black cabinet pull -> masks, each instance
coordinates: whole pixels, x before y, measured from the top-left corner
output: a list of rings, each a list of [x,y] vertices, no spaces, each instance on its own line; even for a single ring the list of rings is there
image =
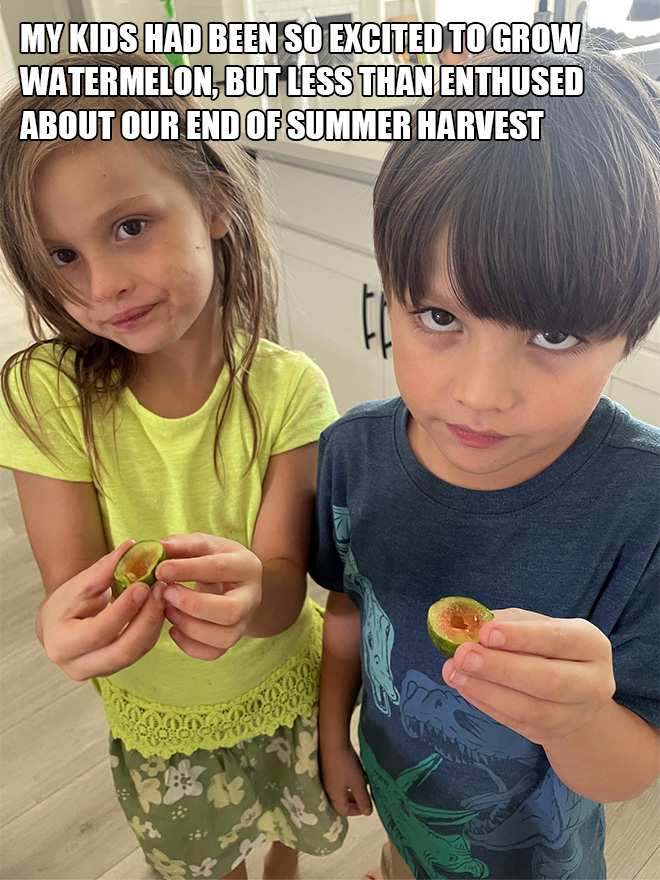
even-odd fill
[[[368,332],[367,311],[367,303],[368,299],[374,296],[374,292],[368,290],[368,285],[365,283],[362,290],[362,320],[364,340],[367,351],[370,349],[370,340],[376,336],[376,332]]]
[[[380,311],[380,338],[382,355],[384,359],[388,359],[387,351],[392,345],[391,341],[385,341],[385,330],[386,304],[384,294],[381,292]]]

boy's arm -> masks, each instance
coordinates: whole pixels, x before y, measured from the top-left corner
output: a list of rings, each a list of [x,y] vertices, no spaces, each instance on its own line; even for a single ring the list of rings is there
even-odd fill
[[[319,740],[320,760],[324,786],[335,808],[343,815],[369,815],[372,810],[363,769],[350,741],[350,722],[361,684],[360,641],[360,621],[358,609],[345,594],[330,592],[325,614],[319,719]]]
[[[632,799],[642,793],[660,773],[659,732],[636,714],[616,703],[613,698],[615,688],[610,641],[596,626],[583,619],[557,619],[519,609],[505,609],[480,630],[480,642],[459,646],[454,657],[443,665],[443,678],[466,699],[486,714],[543,747],[554,770],[566,785],[579,794],[595,801],[608,802]]]
[[[660,731],[631,711],[611,699],[592,721],[568,736],[547,743],[544,747],[549,761],[557,775],[568,787],[587,798],[604,803],[633,799],[645,791],[660,772]]]

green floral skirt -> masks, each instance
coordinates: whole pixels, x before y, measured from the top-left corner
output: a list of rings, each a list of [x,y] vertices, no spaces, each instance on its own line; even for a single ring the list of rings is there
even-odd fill
[[[252,849],[265,842],[277,841],[300,852],[316,855],[328,854],[341,846],[347,831],[347,821],[334,810],[321,785],[317,757],[317,718],[299,717],[292,728],[280,727],[273,736],[259,736],[231,747],[213,751],[199,750],[190,755],[176,754],[167,760],[156,756],[145,758],[134,750],[126,750],[121,740],[110,738],[111,763],[115,786],[121,805],[147,859],[166,880],[203,877],[220,878],[239,865]]]

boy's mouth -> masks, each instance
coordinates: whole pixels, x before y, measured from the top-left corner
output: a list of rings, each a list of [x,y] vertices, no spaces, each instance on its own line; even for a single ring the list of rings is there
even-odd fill
[[[463,445],[471,447],[484,449],[489,448],[507,439],[505,435],[500,434],[497,432],[485,432],[475,431],[464,425],[453,425],[448,423],[447,427],[451,434]]]

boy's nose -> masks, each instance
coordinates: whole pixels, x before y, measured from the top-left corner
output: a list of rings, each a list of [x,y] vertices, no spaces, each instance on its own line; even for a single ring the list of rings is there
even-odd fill
[[[491,411],[508,411],[514,404],[517,393],[517,388],[520,377],[516,365],[508,362],[505,357],[490,357],[482,354],[469,357],[464,359],[454,381],[453,395],[456,400],[475,413],[485,413]]]

